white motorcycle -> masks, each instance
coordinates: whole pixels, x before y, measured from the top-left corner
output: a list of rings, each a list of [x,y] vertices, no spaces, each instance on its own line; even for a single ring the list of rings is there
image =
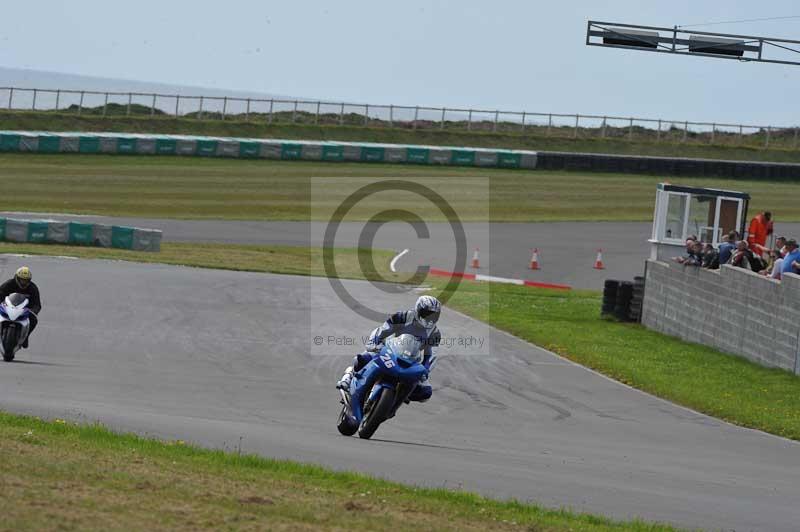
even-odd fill
[[[27,308],[29,301],[26,295],[14,293],[7,297],[0,305],[0,351],[4,361],[9,362],[13,360],[16,352],[20,349],[27,338],[30,326],[30,321],[29,316],[34,313]]]

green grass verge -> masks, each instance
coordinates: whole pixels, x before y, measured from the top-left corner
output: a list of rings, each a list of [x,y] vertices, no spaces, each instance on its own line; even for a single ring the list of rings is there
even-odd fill
[[[325,276],[321,249],[290,246],[277,246],[182,243],[162,243],[160,253],[62,245],[36,244],[23,244],[0,242],[0,253],[12,253],[36,255],[60,255],[91,259],[123,260],[137,262],[154,263],[255,272],[266,272],[299,275]],[[389,262],[396,253],[388,250],[372,250],[337,248],[334,254],[334,262],[339,277],[360,279],[400,281],[403,277],[390,271]],[[360,258],[374,259],[374,269],[363,271],[360,266]]]
[[[355,188],[384,179],[405,179],[423,184],[441,193],[464,221],[524,222],[529,221],[651,221],[656,184],[663,179],[651,176],[388,165],[140,156],[0,154],[0,210],[79,213],[117,216],[244,220],[327,220],[331,213]],[[780,221],[800,221],[800,204],[796,201],[797,185],[792,183],[698,178],[681,178],[681,184],[748,191],[752,193],[751,211],[770,209]],[[443,215],[436,206],[413,195],[401,193],[381,193],[351,211],[347,219],[364,220],[376,212],[412,201],[416,213],[428,221],[443,221]]]
[[[587,291],[559,292],[516,286],[463,283],[448,304],[455,309],[641,390],[738,425],[749,427],[800,441],[800,378],[782,370],[769,369],[732,355],[650,331],[639,325],[615,322],[600,318],[601,294]]]
[[[513,502],[501,502],[460,491],[414,488],[353,473],[339,473],[320,467],[197,448],[181,442],[160,442],[127,434],[116,434],[98,426],[79,426],[59,420],[49,423],[35,418],[0,413],[0,477],[5,503],[0,528],[8,530],[221,530],[310,529],[319,530],[525,530],[548,531],[567,530],[596,531],[619,530],[641,531],[674,530],[670,527],[640,522],[615,522],[605,518]]]
[[[573,127],[551,128],[529,128],[526,132],[500,131],[466,131],[463,123],[460,130],[448,129],[422,129],[416,130],[382,127],[365,127],[358,125],[268,124],[266,116],[252,122],[240,121],[230,117],[226,120],[201,120],[189,118],[176,119],[168,117],[116,116],[107,118],[53,113],[0,111],[0,119],[3,129],[49,131],[133,132],[144,133],[187,134],[240,137],[380,142],[389,143],[460,146],[537,150],[688,157],[763,161],[800,162],[800,151],[794,149],[794,138],[791,130],[782,134],[775,132],[771,138],[771,149],[764,148],[764,133],[744,137],[744,146],[735,135],[716,134],[716,145],[710,145],[710,135],[690,135],[687,142],[681,142],[682,132],[675,131],[662,135],[662,140],[657,142],[655,132],[635,128],[635,139],[627,140],[628,129],[614,130],[613,138],[600,138],[600,130],[581,129],[575,139]],[[290,120],[290,113],[283,116],[284,121]]]

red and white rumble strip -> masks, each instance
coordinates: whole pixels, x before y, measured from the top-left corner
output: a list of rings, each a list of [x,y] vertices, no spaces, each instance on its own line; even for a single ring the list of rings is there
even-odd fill
[[[470,280],[488,282],[493,282],[511,284],[535,287],[562,290],[571,290],[571,287],[568,285],[545,283],[526,280],[506,278],[480,274],[475,274],[463,272],[453,272],[432,268],[428,271],[431,275],[447,277],[455,276]]]

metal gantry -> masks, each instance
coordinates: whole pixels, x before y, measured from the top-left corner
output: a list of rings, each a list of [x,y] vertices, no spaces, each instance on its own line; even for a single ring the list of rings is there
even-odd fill
[[[800,65],[800,41],[769,37],[685,30],[676,25],[671,28],[589,20],[587,24],[586,45],[628,49],[682,55],[687,55],[754,62]]]

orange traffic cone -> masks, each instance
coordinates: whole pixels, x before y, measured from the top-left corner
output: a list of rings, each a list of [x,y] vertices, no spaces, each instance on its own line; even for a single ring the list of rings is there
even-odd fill
[[[539,270],[540,268],[538,258],[538,248],[534,248],[532,255],[532,257],[530,263],[530,269],[533,270]]]
[[[471,263],[471,267],[476,269],[480,269],[479,262],[479,248],[476,247],[474,253]]]
[[[602,250],[598,249],[597,255],[593,268],[596,269],[600,270],[605,269],[602,257]]]

